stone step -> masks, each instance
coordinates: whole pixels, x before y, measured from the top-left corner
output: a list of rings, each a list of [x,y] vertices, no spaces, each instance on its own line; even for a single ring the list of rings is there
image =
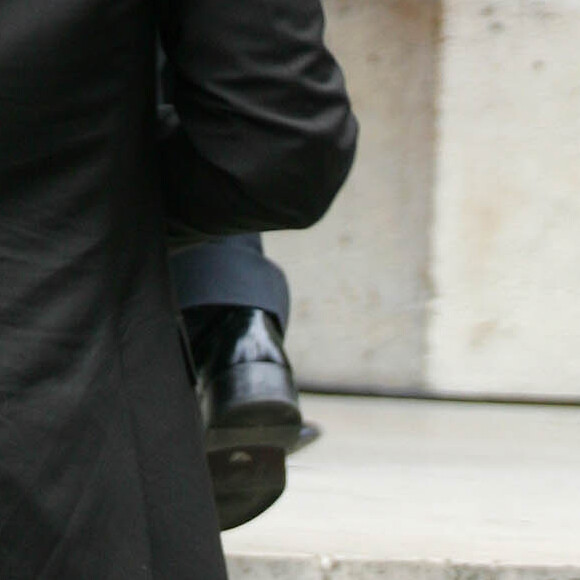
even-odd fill
[[[232,580],[263,579],[345,580],[349,579],[425,580],[580,580],[580,411],[573,407],[480,404],[350,397],[305,396],[303,405],[306,417],[319,423],[325,433],[319,441],[289,459],[288,490],[273,508],[249,524],[222,534]]]
[[[228,568],[231,580],[354,580],[541,580],[578,580],[580,576],[580,567],[568,566],[541,566],[481,564],[468,564],[449,561],[420,561],[369,560],[350,558],[337,558],[302,555],[246,555],[228,556]]]

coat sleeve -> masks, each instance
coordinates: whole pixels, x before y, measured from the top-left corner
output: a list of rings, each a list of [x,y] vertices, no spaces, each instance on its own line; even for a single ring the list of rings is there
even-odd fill
[[[169,187],[168,213],[177,230],[186,236],[189,229],[210,234],[307,227],[323,215],[349,172],[354,155],[358,127],[346,93],[342,72],[323,42],[324,17],[319,0],[159,0],[157,8],[163,45],[174,74],[172,105],[164,106],[160,112],[160,155],[163,175]]]

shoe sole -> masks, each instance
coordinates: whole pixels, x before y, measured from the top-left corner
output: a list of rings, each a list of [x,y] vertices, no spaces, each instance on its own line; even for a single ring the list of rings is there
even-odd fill
[[[286,484],[285,453],[281,448],[259,447],[245,447],[218,450],[208,454],[208,463],[212,479],[220,526],[222,531],[237,527],[255,518],[269,508],[283,493]]]

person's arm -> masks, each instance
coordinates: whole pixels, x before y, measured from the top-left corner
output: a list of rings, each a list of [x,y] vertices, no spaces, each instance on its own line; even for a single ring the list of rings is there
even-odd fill
[[[168,200],[169,216],[186,237],[188,227],[209,234],[308,227],[323,215],[348,174],[354,156],[357,127],[346,93],[341,71],[323,43],[323,15],[319,0],[158,0],[158,9],[162,42],[174,74],[173,100],[175,108],[168,106],[162,111],[160,151],[163,175],[171,190]]]

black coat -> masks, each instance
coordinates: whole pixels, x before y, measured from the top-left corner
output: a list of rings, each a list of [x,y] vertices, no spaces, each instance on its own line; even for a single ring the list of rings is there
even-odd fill
[[[200,232],[211,233],[307,226],[324,212],[345,176],[352,160],[356,129],[337,66],[321,43],[322,17],[317,0],[251,0],[227,2],[219,0],[145,0],[0,0],[0,579],[133,580],[220,580],[225,577],[195,403],[181,359],[166,274],[165,217],[179,244],[190,243]],[[155,118],[155,35],[158,27],[176,73],[175,100],[177,111],[164,110],[158,123]]]

